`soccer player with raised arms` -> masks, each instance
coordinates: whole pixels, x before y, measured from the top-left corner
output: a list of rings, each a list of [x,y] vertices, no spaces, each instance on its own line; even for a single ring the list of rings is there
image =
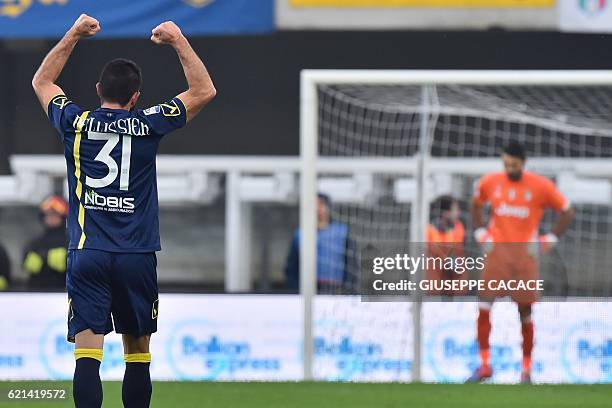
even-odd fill
[[[512,279],[525,281],[538,279],[538,252],[549,250],[566,230],[573,219],[574,211],[566,197],[561,194],[551,180],[535,173],[524,170],[526,155],[524,147],[515,141],[504,147],[502,158],[505,171],[488,174],[479,180],[472,205],[472,219],[475,230],[475,238],[488,252],[482,279],[488,282],[495,280],[507,281]],[[481,359],[481,364],[467,382],[477,382],[490,378],[493,374],[489,349],[489,336],[491,331],[490,312],[494,299],[508,295],[517,303],[521,324],[523,358],[522,362],[521,383],[531,383],[531,356],[534,343],[534,327],[531,316],[532,312],[532,304],[537,300],[537,292],[524,290],[505,293],[500,291],[486,290],[479,293],[479,315],[477,321],[477,338]],[[550,233],[539,236],[539,226],[545,209],[551,209],[560,213]],[[485,204],[491,205],[491,219],[486,227],[483,220],[483,208]]]
[[[32,81],[35,93],[64,144],[69,192],[67,287],[69,301],[68,340],[75,343],[76,368],[74,373],[73,392],[76,408],[100,408],[103,396],[99,370],[103,355],[104,335],[114,330],[122,335],[126,365],[122,391],[123,405],[128,408],[149,407],[152,391],[149,369],[151,358],[149,349],[150,337],[157,330],[158,294],[155,252],[160,250],[156,172],[156,152],[163,136],[186,125],[214,98],[216,91],[206,68],[174,22],[165,22],[153,29],[151,39],[155,44],[172,46],[178,54],[188,85],[188,90],[169,100],[144,110],[135,109],[141,90],[141,70],[133,61],[118,58],[105,64],[96,87],[102,106],[94,111],[83,110],[67,96],[56,82],[78,41],[95,35],[101,28],[98,20],[83,14],[45,58]]]

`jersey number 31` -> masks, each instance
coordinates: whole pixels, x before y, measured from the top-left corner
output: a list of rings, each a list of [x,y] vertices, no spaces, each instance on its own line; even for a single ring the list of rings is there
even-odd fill
[[[99,178],[94,178],[87,176],[85,182],[87,186],[94,188],[102,188],[111,185],[116,179],[119,172],[119,167],[116,161],[111,157],[111,153],[118,143],[122,140],[121,157],[120,186],[120,190],[127,191],[129,187],[130,159],[131,153],[131,136],[127,135],[122,135],[111,133],[88,132],[88,139],[95,140],[105,140],[106,142],[94,160],[104,163],[108,167],[109,172],[105,177]]]

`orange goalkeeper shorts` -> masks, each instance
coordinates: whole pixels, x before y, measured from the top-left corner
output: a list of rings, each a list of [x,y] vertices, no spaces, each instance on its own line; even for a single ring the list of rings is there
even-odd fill
[[[500,243],[494,245],[493,249],[486,255],[485,267],[482,274],[481,279],[485,281],[485,289],[479,292],[480,299],[491,300],[499,297],[510,296],[516,303],[532,303],[537,300],[539,293],[537,290],[532,290],[525,288],[515,288],[518,286],[517,281],[532,282],[539,278],[538,261],[537,257],[530,253],[528,249],[528,244]],[[508,286],[515,286],[509,290]]]

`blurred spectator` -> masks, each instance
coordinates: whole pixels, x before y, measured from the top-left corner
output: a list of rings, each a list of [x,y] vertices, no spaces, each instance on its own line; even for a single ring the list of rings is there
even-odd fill
[[[0,292],[8,290],[10,285],[11,275],[10,277],[11,271],[11,266],[9,257],[6,250],[2,244],[0,244]]]
[[[461,211],[457,200],[451,196],[447,195],[442,195],[435,200],[431,205],[430,210],[431,222],[428,227],[427,234],[427,238],[428,242],[450,242],[455,243],[459,242],[463,243],[464,239],[464,226],[460,219]]]
[[[317,201],[317,220],[318,224],[317,243],[317,286],[320,293],[334,293],[350,291],[354,285],[356,268],[353,268],[355,256],[355,248],[349,236],[349,230],[346,224],[333,221],[330,214],[331,206],[331,200],[327,195],[319,193]],[[294,234],[287,260],[285,271],[287,287],[293,291],[298,291],[300,283],[300,246],[301,232],[298,228]]]
[[[458,201],[450,195],[444,195],[437,198],[432,204],[430,208],[431,223],[428,226],[427,233],[428,257],[445,259],[448,258],[456,258],[464,256],[464,247],[465,231],[464,226],[460,219],[461,212]],[[426,271],[426,276],[428,280],[441,282],[445,280],[467,279],[467,274],[453,269],[444,267],[440,268],[435,265]],[[454,295],[461,293],[451,291],[434,289],[428,292],[431,294]]]
[[[40,206],[40,217],[44,227],[44,232],[27,245],[25,252],[23,266],[25,270],[29,275],[29,287],[39,289],[65,289],[65,279],[67,256],[67,243],[66,220],[68,212],[68,203],[60,196],[55,195],[44,200]]]

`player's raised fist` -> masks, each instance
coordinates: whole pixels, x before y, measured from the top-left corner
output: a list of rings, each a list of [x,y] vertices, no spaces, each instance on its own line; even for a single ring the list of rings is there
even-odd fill
[[[71,29],[77,36],[81,38],[94,36],[100,29],[100,24],[96,19],[85,14],[81,14],[79,18],[75,22]]]
[[[159,25],[152,30],[152,34],[151,39],[154,43],[162,45],[165,44],[169,44],[171,45],[175,43],[182,37],[182,33],[179,27],[175,23],[171,21],[167,21]]]

